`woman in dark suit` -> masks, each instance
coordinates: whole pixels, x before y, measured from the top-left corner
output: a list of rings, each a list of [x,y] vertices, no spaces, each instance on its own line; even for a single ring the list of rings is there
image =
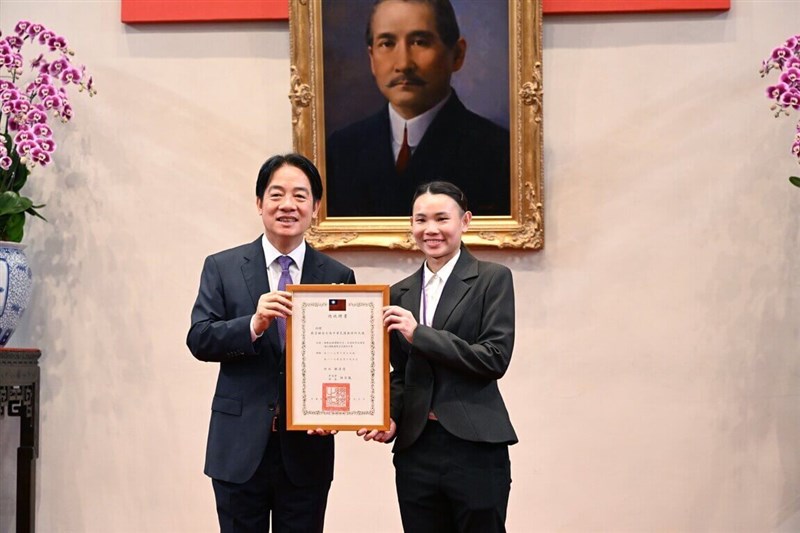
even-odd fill
[[[384,324],[391,333],[391,425],[389,431],[358,431],[367,440],[394,442],[397,493],[405,532],[503,532],[511,480],[508,446],[518,441],[496,382],[505,374],[511,359],[515,330],[513,281],[510,270],[502,265],[477,260],[460,241],[472,218],[464,192],[449,182],[437,181],[419,186],[414,196],[411,223],[416,244],[426,257],[420,270],[391,287],[391,305],[384,310]]]

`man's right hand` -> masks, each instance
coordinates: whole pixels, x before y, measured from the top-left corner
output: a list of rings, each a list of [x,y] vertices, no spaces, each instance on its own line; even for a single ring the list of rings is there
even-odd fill
[[[274,291],[260,295],[257,308],[252,321],[254,333],[260,337],[276,317],[281,317],[285,318],[291,315],[292,309],[291,293],[286,291]]]

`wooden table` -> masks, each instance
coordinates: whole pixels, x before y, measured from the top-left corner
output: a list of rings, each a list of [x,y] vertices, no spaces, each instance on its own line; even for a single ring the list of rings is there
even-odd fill
[[[16,533],[33,533],[35,529],[35,486],[36,478],[35,461],[38,456],[39,434],[39,408],[40,370],[37,364],[42,352],[36,349],[0,348],[0,416],[20,416],[20,443],[17,453],[16,508]]]

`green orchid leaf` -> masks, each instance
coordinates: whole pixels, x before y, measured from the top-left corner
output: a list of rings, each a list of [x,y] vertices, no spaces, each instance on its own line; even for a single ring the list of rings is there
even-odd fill
[[[5,235],[4,240],[15,242],[21,242],[24,234],[24,227],[25,217],[24,212],[10,215],[3,232]]]
[[[19,199],[19,205],[21,209],[22,207],[22,211],[26,211],[31,208],[33,207],[33,201],[29,198],[20,196]]]
[[[15,174],[15,178],[11,186],[11,191],[20,191],[27,181],[28,176],[30,171],[26,165],[20,165],[17,169]]]
[[[18,193],[11,191],[7,191],[0,194],[0,215],[11,215],[20,212],[20,198]]]
[[[5,230],[10,218],[10,215],[6,215],[4,216],[0,216],[0,240],[8,241],[12,241],[12,240]]]
[[[789,179],[790,183],[798,187],[800,187],[800,177],[795,176],[791,176]]]
[[[45,204],[40,204],[42,205],[35,205],[27,209],[25,212],[32,216],[34,216],[41,219],[42,220],[47,221],[47,219],[40,214],[37,210],[38,209],[45,206]]]
[[[12,191],[7,191],[0,194],[0,216],[5,215],[14,215],[18,213],[23,213],[34,205],[30,198],[22,197],[17,193]]]

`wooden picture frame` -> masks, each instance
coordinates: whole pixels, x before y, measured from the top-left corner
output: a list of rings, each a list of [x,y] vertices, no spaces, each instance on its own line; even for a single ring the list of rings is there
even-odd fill
[[[542,0],[509,0],[507,21],[508,79],[508,129],[510,133],[510,175],[505,178],[509,180],[510,198],[510,213],[475,217],[463,239],[468,245],[499,248],[540,249],[544,243],[543,188],[543,121],[542,58]],[[325,71],[323,43],[323,3],[336,0],[290,0],[291,73],[289,98],[292,106],[293,139],[295,150],[313,159],[326,180],[326,145],[327,137],[325,108],[339,103],[325,101]],[[410,196],[408,216],[329,216],[326,195],[315,223],[306,234],[307,240],[320,250],[347,247],[364,248],[413,249],[415,245],[410,233]],[[352,32],[362,36],[367,19],[348,22]],[[366,60],[366,46],[363,42],[357,53],[364,55],[363,69],[369,72],[369,64]],[[473,40],[472,50],[493,49]],[[361,1],[371,6],[373,0],[348,0],[348,6]],[[458,17],[458,0],[453,2]]]
[[[293,313],[286,321],[286,364],[287,430],[311,430],[319,428],[329,430],[390,429],[390,389],[389,334],[382,322],[383,308],[389,304],[389,285],[311,284],[291,284],[285,289],[292,293]]]

